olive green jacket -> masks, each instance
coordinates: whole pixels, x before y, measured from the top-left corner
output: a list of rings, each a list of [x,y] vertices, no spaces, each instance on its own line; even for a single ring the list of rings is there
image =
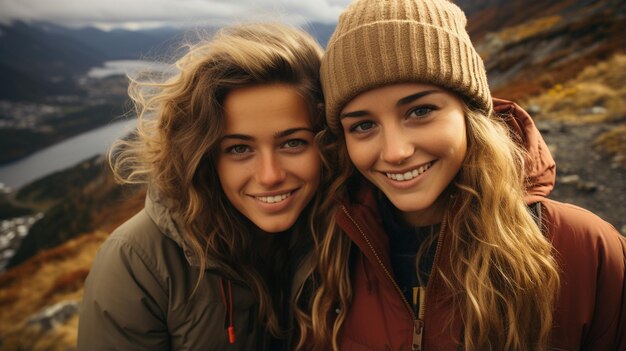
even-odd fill
[[[198,276],[198,261],[181,235],[179,228],[169,210],[152,191],[146,199],[145,208],[114,231],[100,248],[85,284],[85,289],[80,315],[78,334],[78,350],[86,351],[109,350],[269,350],[269,336],[256,318],[257,304],[253,293],[234,271],[214,261],[210,262],[196,293],[192,295]],[[300,264],[294,277],[292,292],[302,286],[310,269],[309,257]],[[227,329],[231,318],[228,308],[232,301],[232,319],[235,335],[234,343],[230,343]],[[233,290],[230,295],[228,280]]]

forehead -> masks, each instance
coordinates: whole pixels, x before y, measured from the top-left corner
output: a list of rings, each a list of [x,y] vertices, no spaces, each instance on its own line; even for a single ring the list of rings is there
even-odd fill
[[[438,92],[437,96],[448,96],[453,99],[455,95],[443,88],[435,85],[422,83],[398,83],[370,89],[360,93],[346,103],[340,113],[345,113],[355,110],[366,109],[373,106],[379,106],[383,104],[391,104],[395,105],[400,99],[410,95],[426,91],[434,91]]]
[[[230,92],[226,97],[224,103],[225,128],[224,133],[239,133],[251,135],[267,132],[275,132],[298,127],[310,127],[311,124],[308,107],[304,98],[300,96],[295,88],[286,84],[267,84],[237,89]]]

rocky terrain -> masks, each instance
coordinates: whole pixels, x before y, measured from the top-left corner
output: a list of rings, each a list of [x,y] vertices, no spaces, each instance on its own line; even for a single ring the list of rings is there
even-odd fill
[[[541,2],[484,0],[486,1],[460,1],[461,6],[466,3],[473,8],[469,14],[469,29],[478,51],[485,61],[489,76],[491,89],[498,96],[509,99],[517,100],[540,93],[559,83],[570,79],[586,67],[607,60],[616,52],[623,52],[626,47],[626,38],[623,34],[626,27],[626,2],[618,0]],[[480,7],[483,2],[499,4],[489,7]]]
[[[557,183],[551,197],[558,200],[575,204],[590,210],[615,226],[622,234],[626,236],[626,54],[617,54],[610,59],[587,67],[574,77],[554,86],[541,94],[526,98],[521,103],[534,117],[557,163]]]
[[[560,121],[538,121],[538,125],[555,158],[557,166],[557,183],[553,192],[549,197],[560,201],[574,204],[590,210],[615,226],[617,230],[626,236],[626,168],[603,153],[590,147],[600,135],[612,129],[613,125],[601,123],[589,126]]]

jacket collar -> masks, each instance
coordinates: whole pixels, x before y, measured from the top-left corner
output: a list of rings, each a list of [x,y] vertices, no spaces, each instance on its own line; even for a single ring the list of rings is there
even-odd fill
[[[381,215],[377,205],[376,198],[378,191],[370,182],[357,175],[354,184],[356,191],[350,195],[350,200],[342,201],[336,218],[339,225],[366,256],[373,262],[380,260],[385,267],[390,268],[391,262],[387,253],[389,252],[389,244],[388,237],[385,233]]]
[[[183,234],[183,225],[179,215],[172,210],[171,200],[161,195],[156,188],[151,186],[148,190],[145,202],[145,210],[148,215],[157,226],[162,234],[174,241],[183,251],[186,259],[189,265],[195,267],[199,267],[200,259],[191,248],[190,244]],[[219,263],[219,261],[209,258],[207,260],[207,265],[206,269],[218,269],[225,272],[234,277],[238,277],[233,270]]]
[[[157,189],[153,187],[149,187],[145,202],[145,210],[148,215],[157,226],[162,234],[174,241],[183,251],[186,259],[189,265],[195,267],[199,267],[199,259],[182,233],[183,229],[179,215],[171,210],[171,201],[159,193]],[[312,253],[310,252],[300,260],[295,274],[291,292],[296,292],[304,283],[313,270],[312,257]],[[231,277],[235,278],[239,276],[234,270],[209,257],[207,260],[207,265],[206,269],[217,269]]]

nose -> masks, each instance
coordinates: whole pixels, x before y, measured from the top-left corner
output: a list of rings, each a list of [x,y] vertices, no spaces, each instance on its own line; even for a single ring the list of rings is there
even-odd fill
[[[396,165],[402,164],[402,163],[413,155],[415,151],[415,147],[413,141],[409,136],[404,134],[401,127],[397,128],[387,128],[383,133],[383,143],[380,158],[385,162]]]
[[[269,187],[277,185],[284,181],[286,176],[286,172],[281,163],[279,157],[272,152],[261,153],[257,169],[257,173],[256,177],[258,182],[262,185]]]

